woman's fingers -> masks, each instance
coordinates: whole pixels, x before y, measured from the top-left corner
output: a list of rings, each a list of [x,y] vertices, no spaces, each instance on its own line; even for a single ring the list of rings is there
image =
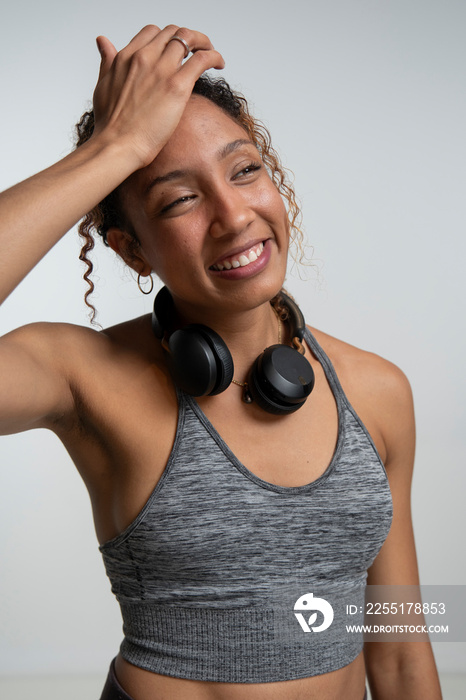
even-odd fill
[[[175,56],[181,61],[187,57],[186,48],[186,44],[189,48],[189,51],[193,54],[182,66],[181,70],[185,76],[190,78],[194,81],[205,71],[211,68],[220,69],[224,68],[225,63],[223,58],[219,52],[215,50],[208,36],[200,32],[185,28],[181,28],[176,31],[175,35],[170,37],[168,41],[162,58],[166,57],[170,59]],[[175,36],[177,39],[173,40]]]
[[[129,54],[130,55],[142,48],[152,41],[161,31],[159,27],[155,25],[147,25],[136,34],[126,47],[120,52],[123,55]],[[178,27],[174,26],[174,33]]]
[[[211,50],[214,48],[208,37],[203,33],[183,27],[184,28],[179,28],[173,33],[167,32],[168,37],[164,52],[165,55],[174,55],[184,57],[183,50],[186,54],[186,45],[189,49],[189,51],[194,52],[198,50]]]
[[[201,50],[207,51],[215,49],[209,38],[203,33],[183,27],[171,24],[160,30],[152,25],[144,28],[120,53],[122,58],[129,59],[134,53],[140,53],[144,55],[148,62],[161,60],[161,65],[166,70],[177,70],[181,61],[185,58],[189,52],[194,53]]]
[[[183,27],[179,28],[171,25],[160,32],[154,40],[143,49],[144,52],[155,52],[159,57],[158,64],[161,70],[174,76],[182,70],[185,78],[191,79],[193,83],[205,71],[211,68],[220,69],[224,68],[225,63],[220,53],[215,50],[208,36],[200,32]],[[187,58],[190,51],[193,55]],[[162,44],[164,48],[160,54]]]
[[[206,71],[212,68],[219,70],[223,69],[225,66],[225,62],[222,55],[217,50],[199,50],[197,49],[182,66],[179,71],[180,75],[184,76],[193,83]]]
[[[107,73],[110,68],[117,53],[116,49],[110,40],[103,36],[98,36],[96,40],[98,50],[100,54],[101,58],[101,62],[99,74],[99,80]]]
[[[126,64],[136,52],[142,52],[148,60],[157,62],[162,59],[162,64],[165,69],[170,70],[168,63],[176,62],[172,70],[177,70],[180,64],[189,52],[195,53],[199,51],[215,51],[209,38],[203,33],[183,27],[182,29],[176,25],[169,25],[161,30],[155,25],[147,25],[134,37],[125,48],[118,52],[109,39],[103,36],[97,37],[97,45],[102,58],[99,76],[99,81],[107,72],[118,54],[120,63]],[[215,60],[207,60],[205,70],[210,67],[217,68],[224,68],[224,61],[220,54],[216,52],[210,56]],[[166,63],[163,59],[167,59]]]

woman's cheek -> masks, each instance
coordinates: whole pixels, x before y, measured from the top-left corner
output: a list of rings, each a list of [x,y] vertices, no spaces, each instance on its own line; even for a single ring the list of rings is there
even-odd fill
[[[286,209],[285,204],[279,191],[273,183],[270,180],[267,185],[260,189],[256,194],[256,206],[261,208],[263,217],[268,220],[274,220],[281,223],[283,214],[286,214]]]
[[[172,236],[164,240],[159,249],[154,256],[157,260],[157,266],[161,272],[156,271],[159,277],[164,281],[163,277],[166,276],[180,275],[189,277],[192,271],[196,269],[199,263],[201,249],[197,244],[196,237],[192,235],[186,235],[186,228],[181,237]]]

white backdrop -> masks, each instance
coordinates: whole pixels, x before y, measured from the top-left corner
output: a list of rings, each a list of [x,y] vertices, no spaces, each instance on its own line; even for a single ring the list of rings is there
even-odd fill
[[[148,0],[83,0],[79,3],[44,0],[34,3],[21,0],[3,9],[0,27],[1,74],[0,189],[4,188],[46,166],[70,151],[72,126],[89,103],[100,62],[93,40],[102,32],[121,48],[144,24],[173,22],[205,31],[226,59],[225,77],[250,98],[256,113],[268,125],[285,163],[293,169],[315,264],[304,281],[290,275],[287,286],[297,297],[309,323],[347,341],[391,359],[407,373],[414,389],[418,426],[418,446],[413,495],[414,518],[422,582],[426,584],[466,584],[465,535],[464,274],[465,238],[466,8],[464,0],[238,0],[229,2],[178,0],[173,11]],[[51,433],[37,431],[0,439],[0,673],[102,673],[121,641],[121,620],[98,553],[87,494],[64,449]],[[76,231],[69,233],[2,306],[1,332],[38,319],[87,324]],[[99,245],[96,296],[102,326],[150,311],[150,301],[139,294],[135,282],[109,251]],[[438,644],[435,649],[440,670],[464,671],[465,644]]]

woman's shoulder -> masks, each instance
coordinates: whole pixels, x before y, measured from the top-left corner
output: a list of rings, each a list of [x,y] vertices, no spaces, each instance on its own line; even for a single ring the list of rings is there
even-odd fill
[[[394,363],[376,353],[361,348],[316,329],[309,327],[310,331],[331,361],[341,381],[363,383],[366,387],[370,387],[374,390],[378,388],[386,393],[395,393],[406,392],[410,387],[409,382],[404,372]]]
[[[402,369],[392,362],[376,353],[365,350],[343,341],[314,328],[309,329],[331,361],[344,391],[350,403],[368,429],[379,448],[379,452],[386,453],[390,450],[390,446],[402,435],[412,438],[414,431],[414,415],[412,391],[409,381]]]
[[[119,366],[123,368],[128,365],[153,363],[157,364],[162,355],[160,345],[151,332],[150,316],[146,315],[101,330],[65,322],[37,322],[22,326],[3,336],[0,342],[4,347],[17,348],[18,352],[26,354],[40,364],[53,365],[64,374],[76,372],[87,374],[105,367],[110,370]]]
[[[5,333],[0,340],[1,346],[14,348],[38,359],[44,357],[53,362],[60,357],[64,364],[73,357],[75,353],[91,347],[97,348],[103,344],[99,339],[99,333],[95,330],[70,323],[41,321],[29,323]]]

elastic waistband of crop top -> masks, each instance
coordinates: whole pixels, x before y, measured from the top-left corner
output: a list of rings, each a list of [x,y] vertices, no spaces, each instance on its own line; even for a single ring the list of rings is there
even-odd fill
[[[363,648],[362,635],[333,635],[331,639],[322,634],[304,635],[295,620],[291,633],[287,628],[279,631],[277,644],[277,624],[281,621],[269,609],[260,607],[222,609],[153,605],[148,602],[121,603],[125,637],[120,650],[124,659],[136,666],[159,674],[206,681],[251,683],[276,682],[309,677],[333,671],[347,665],[357,657]]]

